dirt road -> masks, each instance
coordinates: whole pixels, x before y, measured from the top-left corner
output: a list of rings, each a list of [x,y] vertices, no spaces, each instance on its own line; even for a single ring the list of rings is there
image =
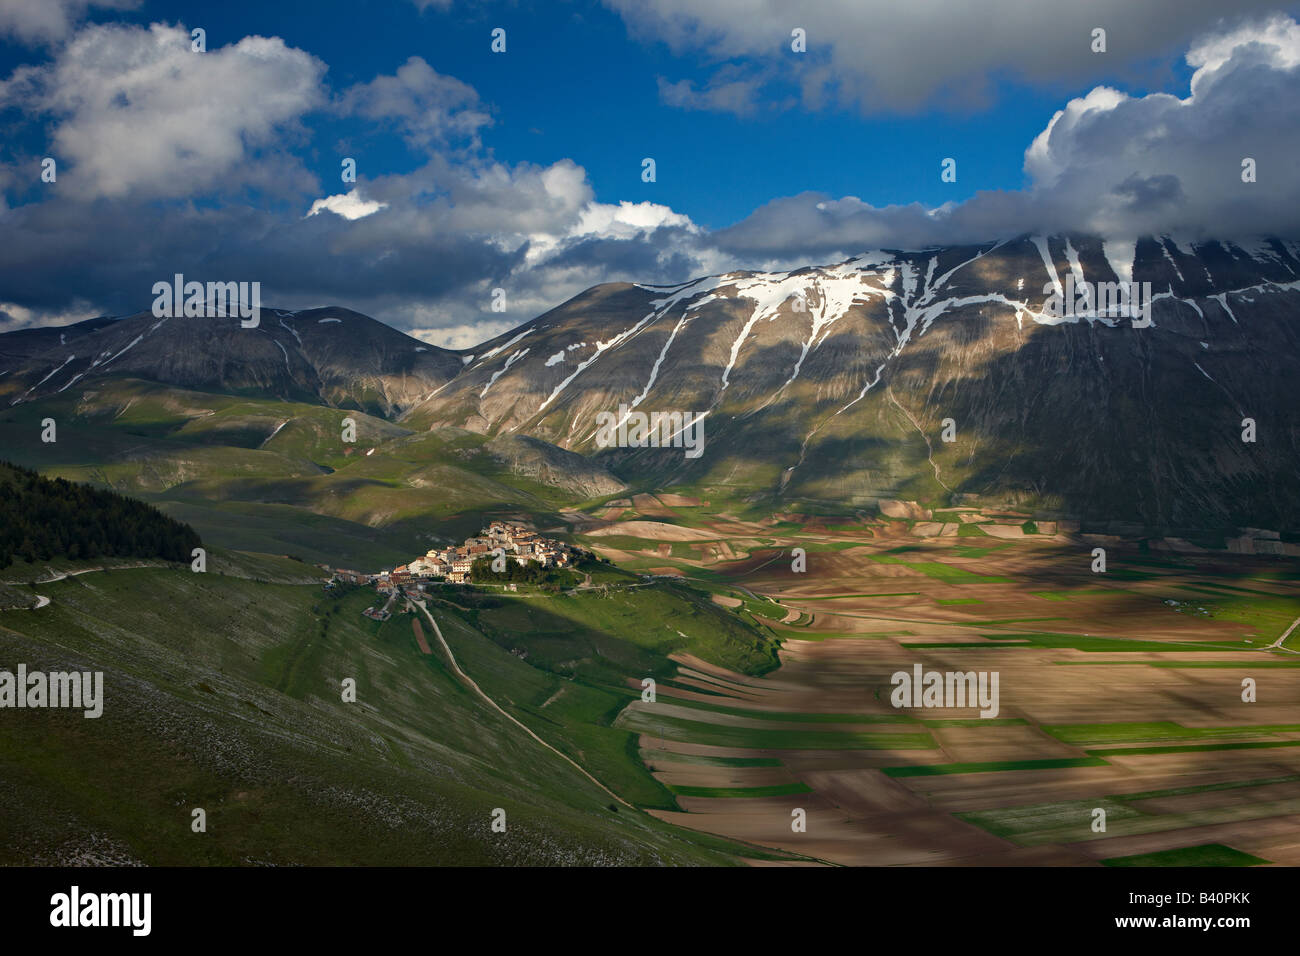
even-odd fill
[[[491,707],[522,730],[530,737],[571,765],[598,787],[624,806],[630,809],[635,809],[632,805],[612,791],[569,757],[548,743],[517,719],[506,711],[481,689],[459,666],[450,647],[444,638],[435,620],[427,609],[424,601],[413,601],[429,620],[434,632],[446,655],[454,674],[471,690],[479,696]]]

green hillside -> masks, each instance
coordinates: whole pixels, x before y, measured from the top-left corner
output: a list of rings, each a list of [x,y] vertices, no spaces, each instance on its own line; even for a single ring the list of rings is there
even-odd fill
[[[458,429],[418,433],[361,412],[262,398],[193,391],[130,379],[106,379],[91,390],[16,405],[0,413],[0,440],[12,461],[45,474],[99,485],[149,502],[198,531],[211,546],[304,556],[313,561],[370,569],[396,564],[440,542],[458,540],[478,529],[484,512],[510,512],[551,526],[575,497],[558,486],[517,473],[485,446],[487,437]],[[42,420],[57,422],[57,442],[42,442]],[[344,441],[344,419],[354,422],[355,441]]]
[[[527,736],[458,682],[436,644],[432,657],[420,652],[406,613],[379,624],[360,615],[375,595],[363,589],[325,592],[311,567],[291,560],[216,552],[209,574],[153,567],[90,573],[37,586],[52,602],[39,610],[0,611],[0,660],[51,670],[75,667],[105,672],[104,716],[87,721],[78,710],[25,710],[0,722],[0,787],[7,812],[0,816],[0,864],[139,861],[151,864],[483,864],[724,863],[759,852],[668,826],[613,800],[574,768]],[[495,700],[633,804],[671,807],[671,798],[636,761],[630,733],[609,726],[628,694],[613,687],[615,677],[661,670],[666,643],[652,631],[615,634],[601,625],[621,599],[592,593],[544,616],[555,623],[528,637],[539,650],[563,618],[583,622],[580,634],[614,656],[595,671],[564,676],[559,668],[524,661],[506,646],[507,604],[454,614],[447,605],[432,607],[461,665]],[[658,596],[663,619],[696,617],[688,597]],[[739,642],[720,633],[694,650],[714,656]],[[507,833],[490,832],[493,809],[506,809]],[[191,810],[207,811],[207,833],[191,832]],[[341,700],[343,679],[356,680],[356,703]]]

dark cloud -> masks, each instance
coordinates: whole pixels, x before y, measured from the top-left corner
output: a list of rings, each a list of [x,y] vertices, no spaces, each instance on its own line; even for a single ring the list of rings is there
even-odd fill
[[[1193,44],[1186,58],[1195,71],[1185,97],[1160,93],[1136,98],[1103,86],[1068,102],[1025,151],[1026,189],[986,192],[933,210],[918,204],[875,207],[857,198],[808,193],[774,199],[730,227],[709,233],[672,209],[652,203],[601,203],[581,166],[568,158],[548,165],[499,163],[474,140],[488,116],[472,89],[413,58],[394,74],[335,94],[323,87],[324,64],[276,39],[252,38],[207,55],[220,71],[242,69],[255,47],[290,88],[276,103],[251,105],[236,145],[205,136],[165,141],[192,151],[180,167],[205,189],[179,196],[154,167],[123,168],[141,155],[134,135],[151,135],[165,119],[186,123],[188,96],[164,97],[176,62],[172,34],[153,28],[86,28],[44,67],[23,69],[0,84],[0,102],[34,110],[56,144],[73,129],[103,152],[92,162],[71,150],[68,175],[20,203],[1,204],[0,320],[10,326],[147,309],[153,284],[178,272],[202,281],[261,281],[264,302],[290,309],[339,303],[428,337],[471,344],[480,327],[485,338],[602,281],[669,283],[740,268],[789,268],[835,260],[875,248],[908,248],[982,241],[1024,233],[1089,232],[1121,240],[1152,233],[1231,237],[1267,233],[1297,237],[1300,190],[1300,26],[1287,17],[1267,21],[1223,30]],[[425,143],[426,161],[405,174],[365,178],[329,194],[284,151],[247,161],[260,136],[307,126],[314,111],[345,109]],[[130,81],[115,77],[112,67],[67,60],[84,50],[131,52],[139,67]],[[32,179],[30,157],[0,167],[0,188]],[[284,177],[275,189],[245,198],[270,167]],[[489,307],[493,288],[506,289],[509,310],[494,314]],[[136,117],[131,103],[168,105],[161,116]],[[1256,162],[1257,182],[1242,182],[1242,159]],[[78,85],[91,79],[101,85],[92,95]],[[128,89],[127,106],[111,104]]]

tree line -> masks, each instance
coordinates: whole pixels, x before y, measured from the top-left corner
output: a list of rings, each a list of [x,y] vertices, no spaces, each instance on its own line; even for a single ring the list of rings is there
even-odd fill
[[[198,534],[188,525],[171,518],[149,504],[112,492],[58,478],[48,479],[28,469],[0,461],[0,570],[20,561],[31,563],[60,556],[79,561],[107,557],[159,558],[171,561],[190,561],[193,549],[202,545]]]
[[[488,582],[495,583],[508,582],[541,584],[563,579],[563,574],[543,568],[541,564],[531,559],[527,560],[526,564],[520,565],[513,556],[507,558],[505,571],[499,573],[492,570],[493,556],[487,556],[474,559],[470,571],[470,580],[475,583]]]

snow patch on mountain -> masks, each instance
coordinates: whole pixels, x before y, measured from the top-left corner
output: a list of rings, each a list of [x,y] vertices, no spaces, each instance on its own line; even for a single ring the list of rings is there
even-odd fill
[[[1058,296],[1063,294],[1063,287],[1058,275],[1055,263],[1051,256],[1047,239],[1040,236],[1035,236],[1030,239],[1039,252],[1045,267],[1048,276],[1053,286],[1055,292]]]
[[[666,314],[679,302],[697,295],[711,292],[726,283],[727,276],[709,276],[673,288],[671,294],[660,299],[650,300],[652,311],[632,326],[607,341],[596,341],[594,353],[578,365],[574,372],[562,381],[538,407],[537,412],[541,412],[553,402],[576,377],[609,350],[615,348],[636,335],[650,322]],[[707,295],[696,307],[710,299]],[[659,291],[654,287],[649,287],[653,291]]]
[[[482,355],[479,363],[480,365],[496,356],[496,355],[509,348],[534,331],[534,327],[530,327],[514,336],[508,341],[490,350]]]
[[[491,386],[514,364],[528,354],[529,350],[528,347],[513,353],[509,356],[500,369],[493,374],[479,395],[480,399],[485,397]]]
[[[1218,301],[1231,320],[1236,324],[1239,324],[1227,302],[1227,293],[1219,293],[1209,297]]]
[[[283,318],[278,319],[279,324],[293,335],[300,348],[302,347],[302,341],[300,335],[293,326],[284,322]]]
[[[1169,244],[1173,241],[1166,238],[1161,238],[1160,245],[1165,258],[1172,266],[1180,282],[1186,282],[1178,264],[1169,250]]]

